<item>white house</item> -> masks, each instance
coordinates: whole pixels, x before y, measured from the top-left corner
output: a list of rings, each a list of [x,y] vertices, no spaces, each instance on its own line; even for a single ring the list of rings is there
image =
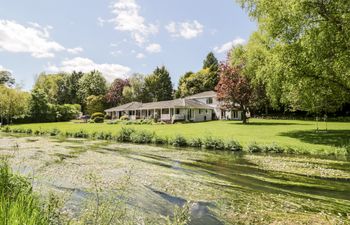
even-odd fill
[[[112,117],[112,119],[118,119],[123,116],[127,116],[131,120],[151,118],[157,118],[162,121],[170,122],[181,121],[191,121],[195,122],[219,119],[241,120],[241,111],[236,110],[232,111],[227,111],[222,108],[220,103],[217,99],[215,91],[208,91],[183,98],[166,101],[153,102],[147,103],[133,102],[109,109],[105,110],[106,113]]]

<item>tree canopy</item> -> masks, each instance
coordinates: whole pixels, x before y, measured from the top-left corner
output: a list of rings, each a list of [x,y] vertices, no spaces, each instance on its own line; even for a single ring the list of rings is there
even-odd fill
[[[145,80],[145,86],[147,94],[147,100],[150,101],[159,101],[170,100],[174,97],[172,97],[173,93],[173,89],[170,75],[165,66],[161,66],[163,67],[157,67],[152,74],[146,77]]]
[[[245,73],[250,73],[265,82],[267,94],[274,106],[281,105],[289,106],[291,110],[303,110],[311,112],[332,112],[337,110],[350,100],[350,2],[341,0],[326,1],[322,0],[287,0],[283,1],[277,0],[237,0],[259,24],[259,30],[252,35],[246,47],[247,66]]]

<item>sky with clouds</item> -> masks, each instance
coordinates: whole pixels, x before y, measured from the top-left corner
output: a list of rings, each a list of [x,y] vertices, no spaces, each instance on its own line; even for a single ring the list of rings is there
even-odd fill
[[[23,0],[0,0],[0,70],[8,70],[12,72],[18,82],[26,89],[31,89],[36,76],[41,72],[53,73],[62,71],[69,72],[74,70],[86,72],[95,69],[101,71],[109,82],[118,77],[124,78],[135,72],[150,74],[156,66],[165,65],[170,72],[174,85],[182,74],[188,71],[196,71],[201,68],[203,60],[208,52],[213,51],[219,60],[223,60],[228,50],[234,45],[245,43],[252,32],[256,30],[256,24],[249,19],[247,15],[234,0],[165,0],[62,0],[58,1],[36,0],[27,1]]]

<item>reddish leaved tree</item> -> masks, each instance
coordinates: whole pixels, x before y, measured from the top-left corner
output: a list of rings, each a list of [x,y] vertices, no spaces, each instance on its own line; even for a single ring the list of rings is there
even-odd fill
[[[123,93],[123,91],[124,87],[129,85],[129,84],[128,80],[124,80],[118,78],[114,80],[109,89],[106,95],[106,100],[109,105],[113,107],[114,107],[122,103]]]
[[[218,85],[216,86],[217,94],[218,99],[224,103],[224,107],[228,110],[233,110],[238,108],[242,113],[242,120],[244,124],[247,123],[247,119],[246,114],[248,110],[249,105],[252,100],[253,96],[253,90],[251,86],[250,82],[246,77],[241,74],[241,69],[239,66],[233,67],[227,62],[220,64],[220,71],[219,69],[220,79]]]

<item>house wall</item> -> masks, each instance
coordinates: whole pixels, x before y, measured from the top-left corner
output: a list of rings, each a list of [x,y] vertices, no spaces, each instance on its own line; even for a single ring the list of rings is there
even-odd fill
[[[212,120],[212,110],[208,109],[207,110],[205,109],[193,109],[194,111],[194,118],[191,119],[196,122],[204,121],[208,121]]]
[[[207,102],[209,98],[196,98],[194,99],[209,106],[214,108],[214,110],[216,118],[212,118],[212,114],[211,116],[211,120],[216,119],[221,119],[221,111],[219,107],[219,100],[218,102],[217,98],[213,97],[212,99],[212,103],[211,104],[207,104]]]

